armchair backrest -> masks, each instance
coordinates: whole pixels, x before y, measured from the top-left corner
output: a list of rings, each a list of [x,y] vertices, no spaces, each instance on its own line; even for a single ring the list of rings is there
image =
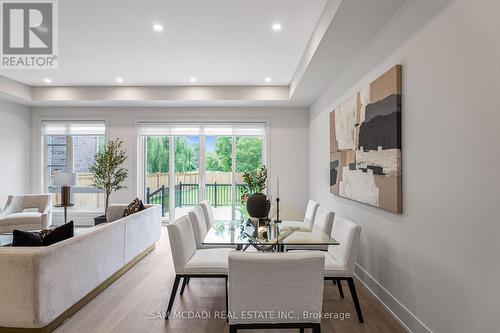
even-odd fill
[[[176,274],[182,274],[184,267],[187,262],[194,254],[196,250],[196,244],[191,223],[188,216],[183,216],[172,223],[167,225],[167,227],[174,267]]]
[[[25,195],[9,195],[3,213],[6,214],[20,213],[27,209],[36,208],[39,213],[43,213],[51,208],[52,204],[52,196],[49,194],[27,194]]]
[[[207,226],[203,212],[202,208],[198,207],[194,207],[188,214],[189,218],[192,224],[197,249],[202,249],[202,243],[208,231]]]
[[[212,208],[210,200],[205,200],[200,203],[200,207],[202,208],[205,219],[207,226],[207,231],[213,225],[214,221],[214,217]]]
[[[358,253],[361,227],[348,219],[339,217],[335,217],[331,236],[341,244],[337,246],[329,246],[329,252],[344,268],[348,276],[353,274]]]
[[[314,223],[314,221],[317,209],[319,205],[314,201],[313,200],[309,200],[307,206],[304,219],[304,223],[306,223],[309,228],[312,228],[312,226]]]
[[[229,320],[230,324],[277,322],[280,323],[297,322],[297,318],[278,318],[279,314],[293,312],[300,322],[319,322],[320,318],[312,319],[303,317],[304,311],[309,312],[320,313],[322,309],[324,278],[324,254],[320,252],[288,253],[253,253],[237,251],[232,251],[229,255],[228,263],[229,267],[228,303],[230,316]],[[240,315],[250,311],[269,311],[276,317],[252,318]]]
[[[316,214],[314,220],[314,225],[315,225],[324,232],[329,235],[331,234],[334,218],[335,213],[321,206],[317,206]]]

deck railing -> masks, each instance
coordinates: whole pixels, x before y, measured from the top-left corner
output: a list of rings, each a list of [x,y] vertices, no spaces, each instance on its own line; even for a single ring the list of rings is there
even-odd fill
[[[205,198],[211,201],[212,207],[230,207],[232,200],[232,193],[231,184],[220,184],[216,183],[205,185]],[[178,183],[175,187],[174,203],[175,207],[192,206],[198,205],[199,201],[199,184],[188,184]],[[161,187],[153,191],[148,187],[146,190],[146,203],[158,204],[162,206],[162,215],[164,216],[169,209],[169,188],[162,185]],[[236,184],[236,202],[239,203],[245,187],[248,185],[245,184]]]

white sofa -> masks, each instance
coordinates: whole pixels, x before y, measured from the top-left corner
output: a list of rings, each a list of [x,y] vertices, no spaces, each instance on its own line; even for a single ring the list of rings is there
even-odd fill
[[[9,195],[4,209],[0,211],[0,233],[12,232],[14,229],[23,230],[34,230],[43,229],[51,226],[52,220],[52,197],[48,194],[29,194],[25,195]],[[38,211],[25,212],[26,209],[35,209]]]
[[[77,303],[77,310],[91,299],[82,300],[86,295],[95,293],[116,278],[152,248],[161,235],[161,210],[159,206],[147,205],[145,210],[121,219],[125,205],[111,205],[108,212],[108,222],[91,228],[87,231],[76,234],[74,237],[47,247],[0,247],[0,327],[0,331],[4,328],[44,328],[48,331],[53,329],[72,313],[68,309]]]

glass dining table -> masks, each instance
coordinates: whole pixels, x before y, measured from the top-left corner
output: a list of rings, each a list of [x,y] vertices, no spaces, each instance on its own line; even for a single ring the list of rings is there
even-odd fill
[[[277,223],[271,223],[266,226],[261,226],[257,228],[255,223],[249,221],[233,220],[227,221],[215,221],[207,233],[202,243],[208,245],[228,245],[235,246],[239,249],[245,248],[251,245],[260,250],[267,251],[283,252],[287,246],[299,245],[304,246],[310,245],[317,246],[339,245],[339,242],[314,225],[310,229],[303,221],[284,221]]]

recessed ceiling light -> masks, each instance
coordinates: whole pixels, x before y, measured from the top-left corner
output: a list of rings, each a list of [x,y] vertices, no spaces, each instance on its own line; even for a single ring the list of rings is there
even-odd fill
[[[124,78],[118,77],[116,78],[116,82],[121,83],[123,83],[124,80],[122,79]]]
[[[265,77],[265,81],[267,82],[271,82],[271,77]]]
[[[163,26],[160,24],[154,24],[153,27],[154,30],[159,32],[164,30]]]
[[[192,83],[198,82],[196,81],[198,80],[194,77],[192,77],[188,80]]]
[[[275,23],[272,25],[272,29],[275,31],[279,31],[283,28],[282,27],[280,23]]]
[[[49,78],[45,78],[42,80],[46,83],[52,83],[52,80]]]

